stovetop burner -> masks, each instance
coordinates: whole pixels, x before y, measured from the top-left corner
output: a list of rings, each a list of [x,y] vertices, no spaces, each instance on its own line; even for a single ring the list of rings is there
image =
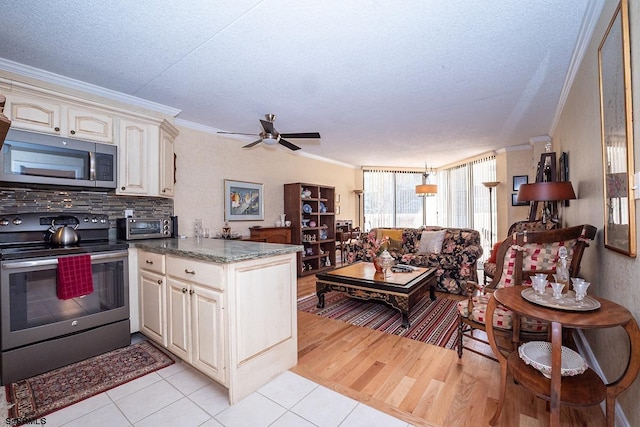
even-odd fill
[[[0,247],[0,259],[6,260],[24,259],[42,257],[55,257],[88,253],[122,250],[126,250],[128,246],[127,242],[105,240],[107,241],[97,241],[81,243],[71,246],[58,246],[46,243],[38,244],[31,244],[23,246],[5,247]]]
[[[0,259],[4,260],[43,257],[55,257],[88,253],[121,250],[128,248],[128,244],[123,241],[113,241],[109,239],[109,223],[108,216],[104,214],[72,213],[28,213],[5,215],[0,215]],[[79,237],[79,243],[69,246],[59,246],[47,240],[52,221],[58,217],[62,218],[61,222],[56,221],[55,225],[77,225],[76,231]]]

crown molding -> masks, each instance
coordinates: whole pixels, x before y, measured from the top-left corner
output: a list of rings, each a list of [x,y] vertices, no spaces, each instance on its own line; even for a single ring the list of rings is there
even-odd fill
[[[552,124],[549,133],[552,136],[558,123],[576,75],[589,45],[605,4],[607,0],[595,0],[590,2],[585,13],[574,51],[570,62],[565,80],[557,106]]]
[[[111,100],[139,107],[173,117],[177,116],[182,111],[176,108],[146,100],[102,87],[70,78],[2,58],[0,58],[0,69],[15,74],[53,84],[66,88],[80,91],[102,97]]]

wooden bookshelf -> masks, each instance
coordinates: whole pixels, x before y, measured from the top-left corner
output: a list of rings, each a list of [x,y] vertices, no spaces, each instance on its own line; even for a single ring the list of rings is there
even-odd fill
[[[291,238],[292,244],[304,245],[304,252],[297,254],[298,276],[305,276],[335,268],[336,238],[335,213],[335,187],[304,183],[291,183],[284,185],[284,208],[287,220],[291,220]]]

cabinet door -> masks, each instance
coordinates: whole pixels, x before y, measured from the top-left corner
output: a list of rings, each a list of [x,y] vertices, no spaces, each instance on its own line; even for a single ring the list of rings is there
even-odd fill
[[[118,146],[119,147],[118,158],[118,181],[117,194],[144,195],[148,195],[150,190],[149,175],[149,126],[143,123],[122,119],[120,123]]]
[[[192,284],[193,294],[191,298],[192,322],[193,339],[192,344],[192,364],[202,371],[223,384],[227,385],[224,357],[225,342],[223,332],[223,294],[207,288]]]
[[[160,127],[160,174],[159,178],[160,188],[160,196],[169,197],[174,197],[175,168],[174,149],[174,140],[178,133],[176,129],[167,122],[165,120]]]
[[[140,330],[148,337],[166,347],[165,285],[165,280],[164,276],[147,271],[141,270],[139,274],[140,302]]]
[[[69,107],[67,111],[68,121],[68,134],[73,137],[106,143],[113,143],[113,116],[88,109],[81,109],[73,107]]]
[[[190,294],[191,286],[187,283],[168,278],[167,283],[167,348],[173,353],[182,359],[191,363],[190,338],[191,333],[190,314],[191,310],[190,305]]]
[[[16,128],[56,134],[61,134],[61,104],[44,99],[8,93],[6,97],[5,115],[12,121],[12,126]]]

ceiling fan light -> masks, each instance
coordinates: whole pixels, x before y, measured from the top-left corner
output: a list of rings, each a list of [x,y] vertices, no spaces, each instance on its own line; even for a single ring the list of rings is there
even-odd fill
[[[270,145],[274,145],[278,143],[278,137],[274,135],[269,133],[265,133],[262,138],[262,140],[265,144]]]

